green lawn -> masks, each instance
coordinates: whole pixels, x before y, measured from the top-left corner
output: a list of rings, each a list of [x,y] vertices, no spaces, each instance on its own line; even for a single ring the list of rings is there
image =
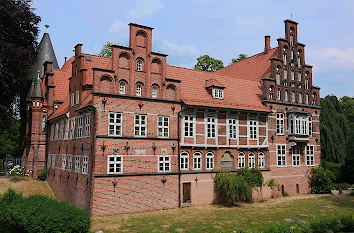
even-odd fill
[[[239,207],[227,207],[215,205],[158,211],[146,213],[128,214],[115,215],[103,217],[93,217],[91,231],[117,232],[231,232],[235,230],[247,230],[255,232],[259,232],[266,227],[279,223],[286,223],[284,219],[288,217],[289,224],[295,225],[295,220],[304,220],[309,222],[315,219],[321,219],[330,218],[342,215],[354,214],[354,196],[344,195],[337,196],[323,195],[304,195],[306,196],[272,199],[261,203],[243,204]]]

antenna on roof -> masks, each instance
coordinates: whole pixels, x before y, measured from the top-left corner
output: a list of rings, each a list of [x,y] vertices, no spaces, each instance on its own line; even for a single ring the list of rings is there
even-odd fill
[[[45,26],[46,30],[45,28],[45,33],[49,33],[48,32],[49,25],[47,23]]]

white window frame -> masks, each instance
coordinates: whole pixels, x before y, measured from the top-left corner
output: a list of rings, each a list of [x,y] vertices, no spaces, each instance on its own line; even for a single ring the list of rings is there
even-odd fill
[[[136,65],[137,65],[136,69],[138,70],[136,71],[143,71],[143,61],[140,59],[138,59]]]
[[[297,146],[293,147],[292,147],[291,151],[292,155],[292,166],[300,166],[300,148]]]
[[[145,114],[135,114],[134,119],[134,136],[137,137],[146,137],[147,133],[147,115]]]
[[[76,92],[76,104],[78,105],[80,101],[80,93],[78,89]]]
[[[277,89],[277,100],[280,101],[281,99],[281,90],[279,89]]]
[[[195,130],[195,118],[193,113],[184,113],[183,120],[183,136],[187,138],[193,138],[195,134],[194,132]]]
[[[298,96],[298,103],[300,103],[301,105],[302,101],[302,93],[299,93]]]
[[[257,140],[258,138],[258,117],[256,116],[248,116],[248,131],[249,139],[252,140]]]
[[[292,92],[291,95],[291,102],[294,103],[296,102],[296,99],[295,92]]]
[[[57,140],[59,136],[59,123],[56,123],[55,128],[55,132],[54,139]]]
[[[82,165],[82,174],[87,174],[88,172],[88,167],[89,157],[87,156],[82,156],[83,160]]]
[[[64,120],[60,121],[59,126],[59,139],[63,139],[64,137],[64,121],[62,121]]]
[[[51,167],[52,165],[52,169],[55,169],[56,161],[56,155],[54,154],[53,153],[52,157],[51,161],[52,159],[51,163],[52,161]]]
[[[312,118],[310,115],[308,118],[308,135],[311,136],[312,136],[313,129],[312,128]]]
[[[137,84],[136,87],[136,96],[140,96],[138,97],[142,96],[142,85],[141,84]]]
[[[70,139],[73,139],[75,136],[75,118],[71,118],[70,121]]]
[[[314,145],[307,145],[306,148],[306,166],[314,166],[315,164],[314,149],[315,148]]]
[[[214,153],[212,152],[207,152],[206,157],[206,170],[210,170],[214,169]]]
[[[84,137],[89,137],[90,135],[90,129],[91,117],[90,113],[89,113],[85,115],[85,124]]]
[[[120,82],[119,89],[119,93],[124,95],[126,92],[126,87],[125,82]]]
[[[123,117],[122,113],[113,112],[109,112],[108,115],[108,135],[113,136],[122,136],[122,127]],[[110,132],[113,131],[113,133]],[[117,132],[118,130],[118,134]]]
[[[202,153],[200,152],[195,152],[193,155],[193,170],[201,170],[202,168]]]
[[[284,101],[288,101],[288,91],[285,91],[284,96]]]
[[[276,131],[277,135],[284,135],[284,113],[276,113]]]
[[[224,99],[224,90],[222,88],[218,88],[214,87],[212,89],[213,98],[218,99]]]
[[[80,171],[81,164],[81,160],[80,156],[76,155],[75,156],[75,172],[79,173]]]
[[[170,172],[171,170],[171,156],[158,156],[158,172]]]
[[[152,98],[157,98],[158,94],[158,87],[155,85],[153,85],[152,88],[152,93],[151,94]]]
[[[54,128],[54,124],[51,125],[51,130],[50,139],[51,141],[54,140],[54,132],[55,132]]]
[[[284,69],[283,76],[284,76],[284,80],[287,80],[287,69]]]
[[[108,156],[107,157],[107,174],[122,174],[123,172],[123,156],[119,155],[110,155]],[[110,171],[110,168],[113,168],[114,171]],[[112,158],[113,158],[113,161],[109,160]],[[112,165],[112,167],[109,166]]]
[[[67,169],[71,171],[72,169],[72,161],[73,155],[68,155],[68,168]]]
[[[216,117],[213,113],[213,115],[207,115],[206,118],[206,125],[207,131],[206,129],[207,135],[208,140],[209,138],[213,139],[217,137],[217,133],[216,130],[217,128]]]
[[[70,123],[68,122],[70,122],[69,119],[66,119],[65,122],[65,127],[64,140],[68,140],[69,132]]]
[[[258,168],[265,168],[265,157],[263,152],[259,152],[261,153],[258,153]]]
[[[157,132],[158,137],[163,138],[168,138],[169,136],[169,117],[167,116],[158,116],[157,123],[158,127],[157,128],[158,131]],[[164,124],[167,123],[167,126]]]
[[[238,166],[239,170],[241,168],[245,168],[245,154],[244,152],[240,152],[238,155]]]
[[[294,81],[295,79],[295,75],[294,71],[291,71],[291,80]]]
[[[77,119],[78,119],[77,132],[77,138],[81,138],[83,135],[83,131],[82,133],[83,129],[83,116],[78,116]]]
[[[277,163],[277,167],[285,167],[287,166],[286,159],[287,155],[286,154],[286,144],[276,144]],[[280,161],[280,165],[279,163]]]
[[[64,153],[62,156],[62,162],[61,169],[64,170],[65,170],[66,166],[66,156]]]
[[[227,120],[227,126],[229,139],[237,139],[238,129],[238,117],[236,116],[232,116],[230,115]]]
[[[180,170],[189,170],[189,153],[185,151],[181,153],[180,156]]]
[[[300,71],[298,73],[298,80],[300,83],[302,79],[302,75]]]
[[[248,168],[255,168],[255,154],[252,152],[248,154]]]

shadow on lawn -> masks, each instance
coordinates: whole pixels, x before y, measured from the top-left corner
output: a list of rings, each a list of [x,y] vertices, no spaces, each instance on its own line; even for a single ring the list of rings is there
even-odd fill
[[[329,196],[321,197],[319,200],[329,201],[330,202],[335,206],[342,208],[347,208],[354,209],[354,197],[349,195],[341,194],[342,195],[334,196]]]

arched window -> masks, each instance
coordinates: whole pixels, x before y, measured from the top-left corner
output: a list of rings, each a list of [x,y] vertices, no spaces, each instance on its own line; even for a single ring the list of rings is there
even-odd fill
[[[281,68],[277,67],[276,72],[276,84],[279,85],[280,85],[280,69]]]
[[[301,72],[298,72],[298,80],[300,83],[302,79]]]
[[[288,101],[288,91],[285,91],[284,96],[284,101]]]
[[[312,105],[316,105],[316,93],[313,93],[312,96]]]
[[[310,95],[306,94],[306,102],[304,103],[309,104],[309,96]]]
[[[291,59],[294,59],[294,52],[295,51],[291,50]]]
[[[155,85],[153,85],[152,88],[152,98],[157,98],[158,96],[158,87]]]
[[[302,101],[302,93],[299,93],[298,96],[298,103],[300,103],[301,105]]]
[[[286,47],[284,47],[283,50],[283,62],[285,66],[287,64],[287,60]]]
[[[284,80],[287,80],[287,69],[284,69]]]
[[[258,154],[258,168],[264,168],[265,166],[265,162],[264,153],[262,152]]]
[[[299,194],[299,184],[296,184],[296,193]]]
[[[250,153],[248,156],[248,168],[255,168],[255,157],[254,153]]]
[[[271,86],[269,89],[269,99],[273,99],[273,90]]]
[[[294,29],[292,28],[290,28],[290,46],[293,46],[294,44],[294,34],[293,36]]]
[[[281,100],[281,92],[279,88],[277,91],[277,100]]]
[[[295,103],[296,99],[295,96],[295,92],[292,92],[291,98],[291,102]]]
[[[290,117],[290,134],[294,134],[295,133],[294,128],[294,117],[292,114]]]
[[[238,154],[238,168],[245,168],[245,154],[242,152]]]
[[[180,169],[183,170],[188,170],[189,168],[189,153],[187,152],[182,152],[180,155]]]
[[[121,94],[125,94],[126,90],[126,86],[124,82],[121,82],[119,88],[119,93]]]
[[[301,69],[301,51],[298,51],[297,64],[299,69],[300,67]]]
[[[202,154],[199,152],[195,152],[193,156],[193,169],[198,170],[202,169],[201,168],[202,160]]]
[[[137,71],[143,71],[143,61],[140,59],[138,59],[136,65],[137,63]]]
[[[206,155],[206,169],[213,169],[214,167],[214,154],[212,152],[208,152]]]
[[[136,89],[136,96],[141,96],[142,94],[142,85],[141,84],[137,84]]]
[[[294,81],[295,80],[295,76],[294,71],[291,71],[291,80]]]

